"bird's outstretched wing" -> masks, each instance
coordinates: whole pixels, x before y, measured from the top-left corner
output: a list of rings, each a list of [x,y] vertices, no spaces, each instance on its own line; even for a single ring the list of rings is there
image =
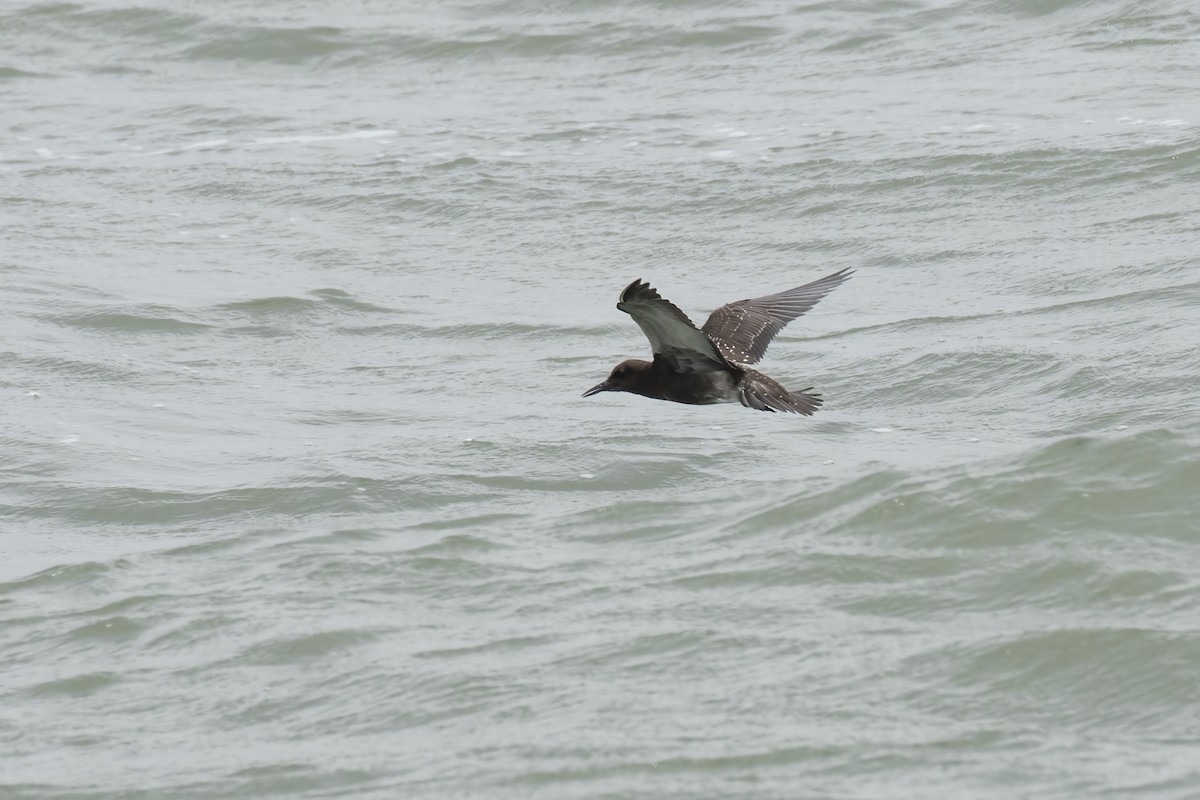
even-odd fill
[[[712,340],[697,328],[680,309],[659,295],[657,291],[639,279],[630,284],[621,294],[617,308],[631,315],[648,339],[656,358],[662,358],[678,371],[686,373],[709,372],[728,368],[728,364]]]
[[[788,323],[811,309],[826,295],[850,277],[852,270],[848,268],[802,286],[767,296],[730,303],[714,311],[700,330],[714,341],[724,357],[730,361],[742,364],[755,364],[761,359],[771,341]]]

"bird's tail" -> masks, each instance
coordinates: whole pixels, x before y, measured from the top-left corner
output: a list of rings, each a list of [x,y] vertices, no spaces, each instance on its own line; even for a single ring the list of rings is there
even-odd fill
[[[738,399],[742,405],[754,409],[773,412],[778,411],[808,415],[812,415],[824,402],[819,394],[811,393],[811,387],[798,392],[791,392],[774,380],[754,370],[746,369],[742,378],[738,384]]]

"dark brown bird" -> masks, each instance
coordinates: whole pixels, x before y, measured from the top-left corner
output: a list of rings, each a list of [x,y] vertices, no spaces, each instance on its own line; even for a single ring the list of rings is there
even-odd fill
[[[826,295],[850,277],[852,270],[845,269],[805,285],[767,296],[730,303],[715,310],[699,330],[681,310],[640,279],[630,284],[622,293],[616,308],[631,315],[650,341],[654,357],[652,362],[630,358],[616,366],[606,380],[583,393],[584,398],[605,391],[625,391],[652,398],[691,404],[705,404],[737,401],[749,408],[811,415],[824,401],[809,388],[793,393],[767,376],[744,365],[758,363],[775,335],[788,323],[809,310]]]

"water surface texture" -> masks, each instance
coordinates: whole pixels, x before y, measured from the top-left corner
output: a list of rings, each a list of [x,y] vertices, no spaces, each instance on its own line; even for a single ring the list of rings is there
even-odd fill
[[[0,796],[7,800],[286,798],[1200,798],[1200,127],[1197,81],[1200,15],[1192,2],[1026,0],[452,3],[17,3],[0,4]],[[822,391],[827,405],[813,418],[582,393],[624,358],[647,356],[645,337],[613,304],[625,284],[642,277],[698,320],[724,302],[782,290],[850,266],[857,274],[774,341],[761,369],[792,388]]]

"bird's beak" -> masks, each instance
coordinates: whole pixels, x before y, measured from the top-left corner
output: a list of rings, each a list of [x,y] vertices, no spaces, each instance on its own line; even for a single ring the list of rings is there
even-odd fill
[[[614,391],[607,380],[600,383],[583,393],[582,397],[588,397],[595,394],[607,391]]]

